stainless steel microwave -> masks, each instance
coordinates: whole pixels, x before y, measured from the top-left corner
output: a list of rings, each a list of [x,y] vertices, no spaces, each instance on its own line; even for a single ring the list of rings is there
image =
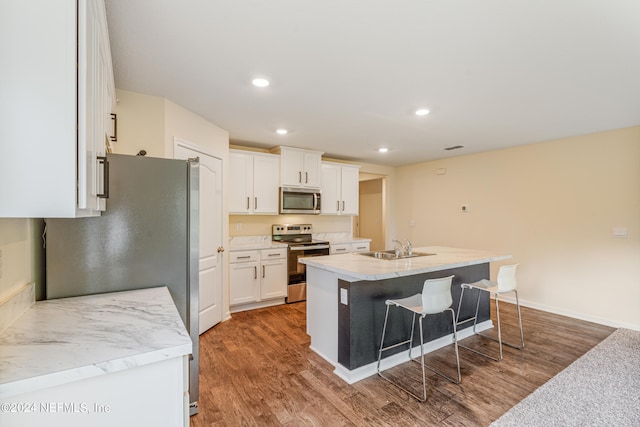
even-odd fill
[[[321,193],[320,189],[310,189],[291,187],[281,187],[280,196],[280,214],[320,214],[321,208]]]

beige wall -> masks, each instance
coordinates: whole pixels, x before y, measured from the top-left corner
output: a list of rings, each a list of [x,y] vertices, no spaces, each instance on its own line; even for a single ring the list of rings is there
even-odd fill
[[[36,219],[10,219],[0,218],[0,251],[2,251],[2,264],[0,276],[0,301],[10,296],[25,284],[34,282],[36,286],[36,295],[38,299],[43,299],[43,266],[41,233],[42,235],[42,220]]]
[[[165,99],[160,97],[152,96],[129,91],[116,90],[117,102],[115,111],[118,117],[118,141],[113,144],[113,152],[120,154],[136,155],[140,150],[145,150],[148,156],[155,157],[165,157],[165,131],[163,125],[165,121]]]
[[[228,159],[229,141],[229,132],[184,108],[168,100],[165,100],[164,110],[165,112],[164,135],[165,152],[168,158],[173,156],[173,146],[175,138],[194,144],[213,153],[218,157],[223,159],[223,163],[225,167]]]
[[[412,165],[398,168],[396,191],[398,233],[412,239],[415,246],[434,245],[488,249],[513,255],[511,262],[520,262],[519,275],[520,298],[528,305],[597,322],[640,329],[640,126],[596,134],[540,143],[497,151]],[[612,238],[613,227],[627,227],[628,239]],[[470,212],[462,213],[459,209],[464,203],[470,206]],[[446,175],[437,175],[436,170],[446,168]]]
[[[271,226],[274,224],[298,224],[307,223],[312,224],[314,233],[351,233],[351,216],[306,215],[229,215],[230,236],[248,236],[259,235],[263,236],[272,234]]]
[[[359,208],[360,212],[359,219],[359,231],[360,237],[371,238],[370,247],[371,250],[385,250],[384,227],[383,191],[384,177],[365,181],[360,181],[359,186]]]

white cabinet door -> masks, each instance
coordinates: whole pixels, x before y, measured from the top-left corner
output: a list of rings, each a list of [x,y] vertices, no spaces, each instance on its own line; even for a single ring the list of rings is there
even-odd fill
[[[279,174],[280,160],[277,156],[269,154],[252,154],[230,149],[230,172],[229,214],[278,214],[279,180]]]
[[[317,188],[321,188],[321,168],[322,164],[321,157],[322,153],[315,151],[305,150],[289,147],[280,147],[281,165],[281,182],[282,186],[300,187]]]
[[[253,166],[252,156],[238,153],[229,153],[229,180],[230,184],[229,189],[229,213],[249,213],[252,211],[251,206],[253,171]]]
[[[261,262],[261,299],[281,298],[287,296],[287,274],[286,259],[278,259],[280,260],[264,261]]]
[[[329,214],[358,215],[359,211],[359,166],[343,166],[336,163],[322,162],[322,214]]]
[[[0,147],[0,217],[73,217],[99,215],[99,210],[104,208],[104,200],[98,200],[98,194],[103,192],[102,163],[98,164],[96,157],[104,154],[105,137],[104,126],[108,104],[104,98],[113,80],[105,10],[103,0],[62,0],[54,2],[47,0],[35,0],[27,2],[0,2],[0,14],[4,22],[16,25],[0,25],[0,40],[17,42],[3,44],[0,78],[4,83],[0,100],[0,134],[4,143]]]
[[[278,215],[279,188],[279,172],[280,162],[277,156],[269,155],[255,155],[253,158],[253,213],[269,214]]]
[[[281,152],[281,178],[282,186],[292,186],[297,187],[302,186],[303,180],[302,174],[303,172],[303,152],[297,150],[285,149],[283,148]]]
[[[247,262],[245,263],[230,264],[230,288],[229,293],[230,305],[236,305],[258,301],[260,297],[260,281],[258,273],[258,262]]]
[[[333,214],[335,215],[340,213],[340,196],[339,192],[340,184],[339,186],[340,178],[340,168],[332,164],[324,163],[322,165],[322,175],[321,214]]]
[[[341,167],[341,177],[340,192],[341,196],[340,209],[340,214],[353,215],[358,215],[359,211],[359,172],[358,168],[350,167]]]
[[[321,164],[322,166],[321,158],[321,154],[316,152],[305,151],[303,154],[303,186],[307,187],[320,188],[321,184]]]

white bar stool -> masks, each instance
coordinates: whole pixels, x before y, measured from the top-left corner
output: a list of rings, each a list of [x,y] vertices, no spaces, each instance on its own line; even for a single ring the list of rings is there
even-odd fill
[[[429,279],[424,282],[422,293],[405,298],[394,300],[388,300],[384,303],[387,305],[377,365],[377,371],[378,375],[423,403],[426,399],[426,383],[425,368],[458,385],[461,380],[458,350],[455,313],[451,307],[452,303],[451,286],[453,276],[436,279]],[[457,380],[448,376],[424,363],[424,343],[422,321],[427,315],[442,313],[446,311],[451,311],[454,343],[457,367]],[[423,391],[422,398],[405,387],[382,374],[380,367],[382,352],[403,345],[409,343],[408,355],[410,360],[420,364],[422,368]],[[390,306],[401,308],[413,312],[410,339],[384,347],[384,343]],[[416,315],[419,315],[419,328],[421,357],[419,361],[411,357],[414,330]]]
[[[503,356],[502,345],[504,344],[516,349],[521,350],[525,347],[522,325],[520,307],[516,288],[517,284],[515,275],[518,264],[500,267],[497,278],[497,282],[484,279],[474,283],[469,284],[463,283],[461,286],[461,294],[457,313],[456,324],[458,326],[468,322],[473,321],[473,330],[474,334],[493,340],[499,343],[499,356],[498,358],[463,345],[459,343],[459,346],[476,353],[496,361],[502,360]],[[503,341],[501,335],[501,329],[499,305],[499,295],[510,292],[514,292],[516,301],[521,342],[520,346],[512,344]],[[480,333],[476,331],[477,322],[480,299],[481,292],[487,292],[494,295],[496,308],[497,326],[498,339]],[[477,290],[477,299],[475,316],[459,322],[459,318],[464,293],[465,289],[473,289]]]

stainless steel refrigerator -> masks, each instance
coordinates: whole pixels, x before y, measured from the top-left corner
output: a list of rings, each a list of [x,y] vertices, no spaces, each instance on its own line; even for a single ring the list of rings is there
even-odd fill
[[[199,217],[198,213],[199,167],[197,160],[190,161],[110,154],[107,157],[109,168],[107,209],[100,217],[69,219],[46,219],[46,298],[51,299],[163,286],[167,286],[193,342],[193,356],[189,365],[190,415],[197,413],[199,361],[198,308],[198,293]]]

